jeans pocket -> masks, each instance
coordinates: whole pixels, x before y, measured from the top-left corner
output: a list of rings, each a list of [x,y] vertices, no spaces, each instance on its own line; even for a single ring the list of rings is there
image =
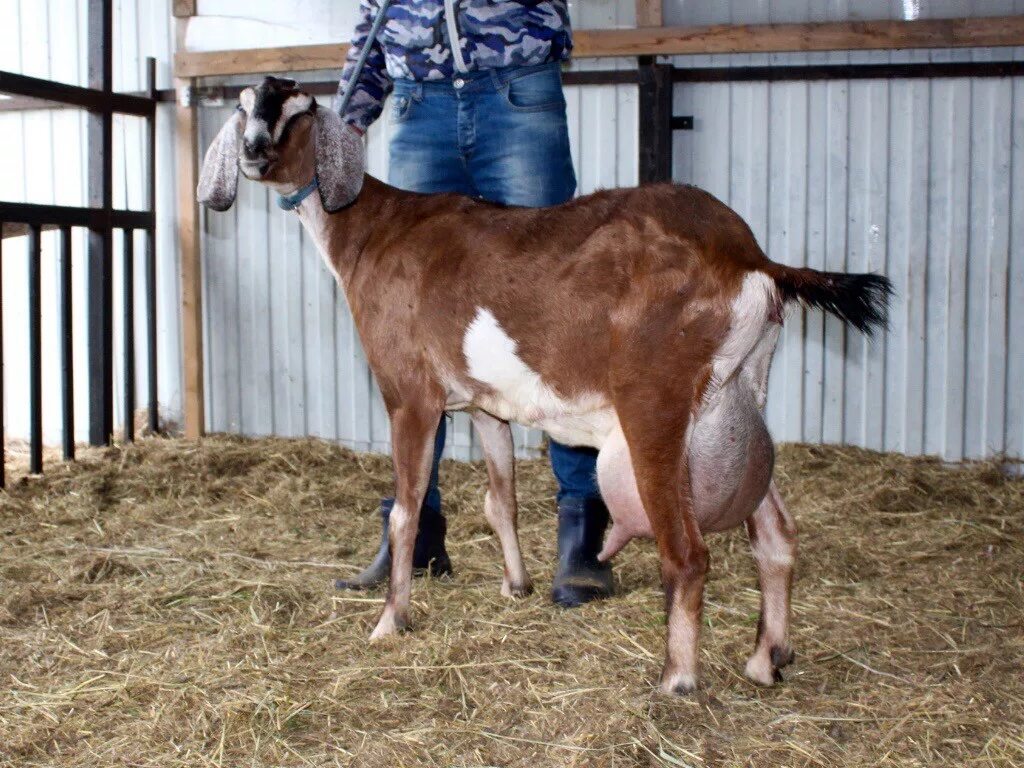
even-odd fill
[[[514,78],[504,85],[502,92],[509,107],[513,110],[521,112],[535,112],[564,109],[566,104],[559,72],[550,69]]]
[[[392,97],[392,103],[390,107],[390,123],[394,125],[404,122],[410,115],[412,108],[413,98],[405,94],[394,94]]]

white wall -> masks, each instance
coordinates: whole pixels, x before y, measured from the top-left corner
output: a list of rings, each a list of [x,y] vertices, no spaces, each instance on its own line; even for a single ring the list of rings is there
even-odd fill
[[[86,200],[85,114],[78,110],[50,109],[0,113],[0,145],[14,150],[0,153],[0,198],[6,201],[84,205]],[[86,86],[86,0],[0,0],[0,69]],[[168,107],[158,109],[157,159],[158,191],[158,392],[162,411],[173,420],[181,410],[177,259],[175,236],[172,115]],[[28,437],[27,238],[11,238],[3,241],[4,406],[7,437],[16,439]],[[169,87],[171,48],[170,0],[121,0],[114,5],[114,90],[142,90],[145,86],[145,56],[157,57],[158,87]],[[42,254],[44,439],[49,445],[59,443],[61,435],[57,262],[58,233],[44,233]],[[145,122],[140,118],[114,117],[114,206],[141,209],[145,208]],[[88,438],[88,413],[85,268],[86,256],[85,231],[73,230],[73,306],[76,439],[83,441]],[[145,300],[142,236],[137,235],[136,294],[137,403],[147,404]],[[120,232],[114,235],[115,424],[122,422]]]

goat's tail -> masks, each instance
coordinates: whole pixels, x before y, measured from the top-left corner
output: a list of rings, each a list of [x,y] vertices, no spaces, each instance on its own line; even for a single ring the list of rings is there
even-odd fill
[[[774,263],[768,271],[778,287],[783,302],[798,300],[809,306],[823,309],[870,336],[876,328],[886,328],[890,300],[893,294],[892,282],[887,278],[873,273],[859,274],[824,272],[808,268],[796,268]]]

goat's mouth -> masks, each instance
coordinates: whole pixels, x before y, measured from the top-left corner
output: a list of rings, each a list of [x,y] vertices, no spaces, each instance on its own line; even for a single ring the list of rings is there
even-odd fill
[[[274,161],[267,158],[251,159],[242,158],[238,163],[243,175],[252,180],[261,180],[269,171]]]

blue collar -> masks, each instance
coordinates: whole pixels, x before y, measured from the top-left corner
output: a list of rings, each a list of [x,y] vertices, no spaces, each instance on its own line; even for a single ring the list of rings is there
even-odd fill
[[[315,174],[314,177],[309,183],[290,195],[279,195],[277,202],[278,206],[283,210],[288,211],[296,210],[306,198],[310,196],[318,187],[318,180]]]

